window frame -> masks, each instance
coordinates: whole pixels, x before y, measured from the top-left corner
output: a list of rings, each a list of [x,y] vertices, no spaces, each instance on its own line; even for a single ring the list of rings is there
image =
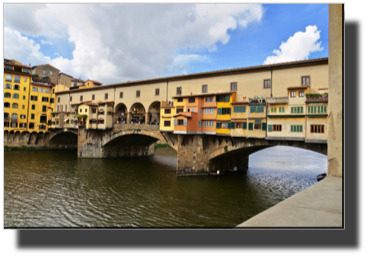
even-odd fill
[[[182,87],[180,86],[178,87],[176,87],[176,94],[177,96],[181,96],[182,94]]]
[[[301,76],[301,85],[304,86],[310,86],[311,84],[311,82],[310,75],[304,75],[306,76]],[[303,84],[303,78],[308,78],[308,84]]]
[[[294,90],[295,91],[290,91],[290,98],[296,98],[296,91]]]
[[[264,79],[263,82],[263,89],[270,89],[271,87],[271,79]],[[269,82],[268,86],[265,86],[266,81],[267,82]]]
[[[233,82],[230,82],[230,92],[236,92],[238,90],[237,85],[237,81]],[[235,87],[235,89],[232,89],[233,84]]]
[[[141,92],[140,90],[136,90],[136,98],[140,98],[141,94],[140,96]]]
[[[202,85],[202,93],[208,93],[208,85],[206,84],[207,85]],[[204,88],[205,86],[205,90],[204,92]]]
[[[160,90],[161,89],[157,88],[155,90],[155,96],[160,96]]]

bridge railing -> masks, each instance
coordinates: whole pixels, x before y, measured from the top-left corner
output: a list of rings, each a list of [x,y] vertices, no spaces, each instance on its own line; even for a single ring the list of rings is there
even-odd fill
[[[159,131],[159,125],[154,125],[136,124],[115,124],[113,125],[114,129],[119,130],[140,130],[155,131]]]

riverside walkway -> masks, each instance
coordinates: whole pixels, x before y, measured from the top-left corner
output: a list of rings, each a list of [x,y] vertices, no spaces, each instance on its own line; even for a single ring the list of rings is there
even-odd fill
[[[342,227],[342,178],[334,177],[327,177],[321,181],[257,215],[237,226],[238,227]]]

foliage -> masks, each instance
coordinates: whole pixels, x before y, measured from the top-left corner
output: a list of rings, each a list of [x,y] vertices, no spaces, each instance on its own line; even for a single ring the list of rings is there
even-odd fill
[[[306,93],[306,98],[309,99],[325,98],[328,98],[328,93],[321,94],[315,93]]]
[[[31,76],[33,77],[31,78],[35,79],[39,77],[38,74],[35,74]]]
[[[158,148],[172,148],[168,145],[170,144],[158,144],[154,147],[157,149]]]
[[[17,147],[12,147],[4,146],[4,150],[6,151],[19,150],[34,150],[35,148],[36,147],[32,147],[22,146],[21,148]]]
[[[229,151],[228,150],[228,146],[225,146],[224,149],[225,152]]]

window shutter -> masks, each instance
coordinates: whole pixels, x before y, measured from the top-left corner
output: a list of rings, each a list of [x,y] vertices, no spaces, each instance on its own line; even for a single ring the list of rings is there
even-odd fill
[[[255,106],[251,106],[250,111],[252,113],[256,111],[255,108]]]
[[[266,128],[267,124],[266,123],[262,123],[262,130],[265,131],[266,131]]]
[[[217,114],[220,115],[222,115],[222,108],[218,108],[217,110]]]
[[[247,129],[247,122],[243,122],[243,129]]]
[[[253,123],[249,123],[248,126],[248,130],[253,130]]]
[[[174,119],[174,126],[177,126],[177,119]]]
[[[229,113],[231,116],[231,108],[229,108]]]
[[[187,119],[184,119],[183,122],[183,126],[187,126]]]
[[[293,125],[290,125],[290,132],[293,132]]]
[[[198,121],[198,127],[202,127],[202,122],[200,121]]]
[[[290,109],[292,114],[293,112],[294,114],[294,107],[292,107]]]
[[[325,104],[324,109],[324,113],[327,113],[327,106]]]
[[[273,130],[273,125],[268,125],[268,132],[272,132]]]
[[[216,123],[216,128],[219,129],[220,129],[221,123],[219,122]]]
[[[229,102],[230,100],[230,96],[229,95],[225,95],[225,102]]]
[[[194,108],[191,108],[191,112],[194,112]]]
[[[314,106],[313,109],[314,109],[314,113],[316,113],[316,106]]]
[[[199,110],[199,114],[202,115],[202,110]]]
[[[234,122],[230,122],[229,124],[229,128],[232,129],[234,129]]]
[[[264,112],[264,106],[259,106],[260,111],[258,112]]]
[[[299,132],[302,132],[302,125],[300,125],[299,128]]]

